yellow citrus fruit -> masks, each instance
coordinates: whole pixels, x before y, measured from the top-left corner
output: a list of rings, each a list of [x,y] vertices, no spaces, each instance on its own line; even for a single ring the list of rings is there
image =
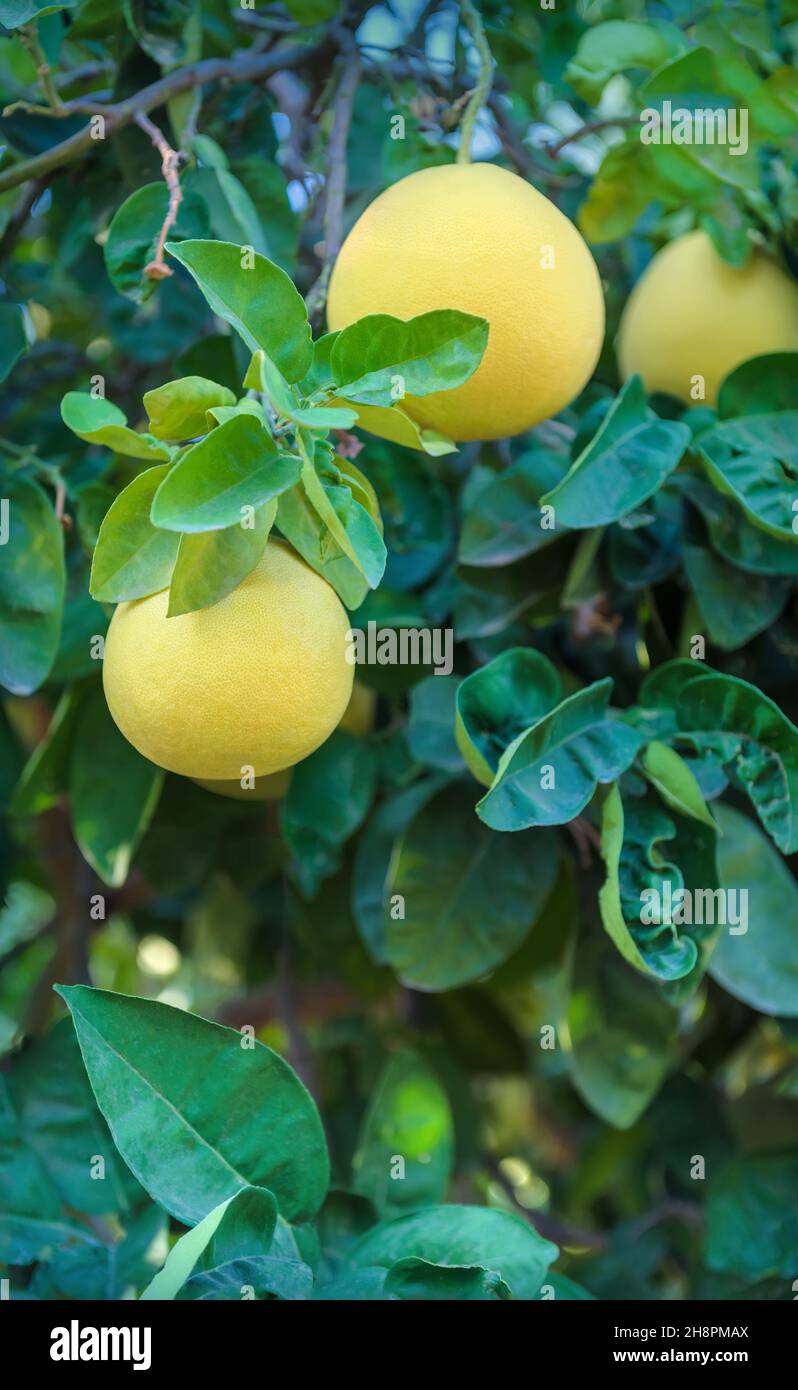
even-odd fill
[[[109,710],[124,736],[148,759],[171,771],[199,779],[235,779],[249,766],[257,778],[292,766],[317,748],[339,723],[351,695],[354,668],[347,656],[348,617],[334,590],[287,545],[271,539],[258,566],[225,598],[210,607],[167,618],[168,590],[117,606],[105,645],[104,684]]]
[[[617,343],[619,367],[624,378],[639,372],[648,391],[663,391],[689,404],[701,398],[714,405],[721,382],[736,366],[753,356],[798,348],[798,284],[763,252],[755,252],[745,267],[733,268],[720,257],[707,234],[698,230],[678,238],[656,254],[629,297],[623,314]],[[704,377],[704,397],[691,395],[695,376]]]
[[[520,177],[492,164],[448,165],[417,171],[386,190],[367,208],[345,239],[331,278],[328,301],[329,329],[340,329],[365,315],[383,313],[405,320],[435,309],[453,308],[486,318],[489,323],[488,346],[479,368],[463,386],[423,397],[405,397],[401,405],[420,426],[438,430],[456,441],[499,438],[518,434],[561,410],[579,393],[595,368],[604,333],[604,303],[597,267],[580,233],[549,199]]]
[[[290,784],[292,768],[269,775],[255,778],[254,787],[243,788],[240,780],[227,780],[195,779],[198,785],[211,792],[234,799],[263,802],[282,799]],[[373,728],[376,704],[375,692],[355,680],[349,702],[338,727],[360,737],[365,737]]]
[[[340,728],[358,737],[364,737],[371,732],[374,725],[376,706],[376,693],[368,687],[355,680],[349,703],[340,722]]]
[[[255,778],[253,787],[244,787],[239,779],[193,779],[199,786],[208,791],[231,799],[263,802],[280,800],[286,793],[290,784],[292,768]]]

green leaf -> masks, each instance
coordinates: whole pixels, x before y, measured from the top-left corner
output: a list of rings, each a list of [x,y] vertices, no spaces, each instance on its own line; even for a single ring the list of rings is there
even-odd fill
[[[648,778],[666,804],[681,815],[695,818],[707,825],[714,831],[717,827],[693,773],[676,751],[667,744],[654,740],[646,748],[643,755],[643,764]]]
[[[0,684],[14,695],[27,695],[38,689],[50,673],[57,651],[61,632],[65,582],[63,532],[48,498],[38,484],[20,476],[12,476],[2,483],[3,500],[7,502],[8,533],[0,562]]]
[[[790,580],[747,573],[734,567],[708,549],[697,545],[686,545],[683,552],[686,577],[692,589],[710,640],[723,650],[736,650],[773,625],[784,608],[790,588]]]
[[[567,528],[558,523],[544,528],[540,502],[541,495],[556,485],[562,475],[562,470],[548,453],[530,451],[481,489],[466,508],[459,542],[458,557],[461,564],[479,566],[504,566],[545,547],[562,536]]]
[[[432,457],[441,457],[458,451],[456,444],[445,436],[434,430],[420,426],[396,403],[389,408],[358,403],[355,407],[357,426],[384,439],[407,448],[420,450]],[[344,412],[348,402],[340,400],[340,407]],[[329,404],[339,409],[339,402],[334,400]],[[333,428],[340,427],[334,423]]]
[[[383,1216],[399,1214],[407,1209],[440,1202],[445,1196],[451,1174],[454,1140],[453,1121],[446,1093],[425,1061],[411,1049],[403,1049],[391,1057],[384,1068],[361,1126],[353,1160],[354,1187],[357,1192],[370,1199]],[[397,1171],[397,1155],[402,1161],[401,1171]]]
[[[329,1167],[325,1140],[315,1104],[290,1067],[272,1050],[250,1037],[158,1002],[76,986],[59,988],[73,1016],[89,1078],[119,1150],[146,1190],[179,1221],[192,1226],[243,1186],[269,1187],[287,1220],[311,1219],[322,1203],[328,1185]]]
[[[471,377],[482,359],[488,341],[488,325],[485,320],[454,310],[435,310],[406,321],[383,314],[370,315],[348,326],[337,334],[332,346],[330,363],[337,394],[347,400],[373,406],[388,407],[408,395],[417,397],[459,386]]]
[[[118,602],[140,598],[159,591],[169,584],[178,551],[179,537],[170,532],[155,528],[150,519],[153,498],[170,470],[163,464],[142,472],[115,498],[101,525],[94,553],[89,587],[93,597],[100,602]]]
[[[554,839],[545,832],[498,839],[475,818],[460,788],[447,788],[428,804],[400,835],[393,850],[385,900],[385,956],[407,987],[427,991],[448,990],[481,977],[506,960],[527,936],[554,881],[558,858]],[[401,916],[394,910],[397,899],[402,904]],[[445,875],[439,868],[444,861],[448,867]]]
[[[255,568],[262,556],[276,515],[277,503],[274,498],[254,515],[252,527],[236,524],[223,530],[182,535],[170,586],[168,616],[172,617],[214,604],[231,592]]]
[[[59,0],[55,4],[40,3],[40,0],[3,0],[0,4],[0,23],[6,28],[11,30],[40,17],[54,13],[61,10],[74,8],[80,0]]]
[[[235,406],[236,395],[226,387],[206,378],[196,375],[177,379],[145,393],[143,399],[152,433],[158,439],[175,442],[189,440],[207,432],[206,413],[214,407]]]
[[[564,824],[580,814],[593,796],[597,785],[612,782],[631,764],[640,744],[639,736],[631,727],[609,718],[606,711],[613,682],[609,679],[597,682],[567,698],[520,735],[503,752],[491,788],[476,806],[479,817],[494,830],[517,830],[532,826]]]
[[[168,460],[172,456],[170,448],[150,435],[136,432],[128,427],[124,413],[111,402],[102,397],[96,397],[86,393],[71,391],[64,396],[61,403],[61,415],[65,425],[79,438],[89,443],[107,447],[124,456],[148,460]]]
[[[717,745],[721,762],[730,766],[736,780],[749,797],[768,833],[784,854],[798,850],[798,731],[773,702],[754,686],[733,676],[699,673],[696,679],[688,679],[678,694],[676,708],[680,739],[700,748],[702,744]]]
[[[312,1296],[313,1276],[310,1268],[300,1261],[276,1258],[271,1256],[256,1256],[228,1261],[210,1270],[192,1275],[179,1294],[181,1300],[241,1301],[245,1289],[249,1299],[307,1300]]]
[[[527,1222],[500,1210],[475,1206],[449,1205],[430,1208],[378,1225],[358,1242],[351,1255],[353,1263],[360,1268],[379,1266],[390,1269],[401,1260],[414,1259],[455,1268],[470,1267],[475,1264],[498,1273],[516,1299],[534,1299],[548,1267],[558,1254],[557,1247],[539,1235]]]
[[[258,420],[248,414],[237,414],[185,451],[160,485],[152,501],[151,518],[154,526],[168,530],[190,533],[220,530],[240,524],[247,508],[258,509],[292,486],[300,476],[300,463],[294,457],[277,452],[272,438]]]
[[[719,822],[724,833],[718,851],[720,881],[727,894],[736,893],[737,915],[743,920],[721,931],[709,968],[710,974],[732,995],[763,1014],[798,1017],[798,887],[791,872],[755,824],[733,808],[720,804],[717,809]]]
[[[463,767],[463,758],[455,740],[456,697],[460,682],[458,677],[432,675],[417,684],[410,693],[410,709],[406,737],[411,753],[421,764],[447,772],[460,772]]]
[[[169,1253],[164,1265],[141,1295],[141,1300],[173,1300],[197,1267],[211,1268],[228,1260],[267,1251],[271,1243],[277,1220],[277,1205],[271,1192],[264,1188],[247,1186],[216,1206],[195,1226],[178,1240]]]
[[[352,910],[359,933],[372,959],[379,964],[387,963],[385,932],[386,919],[387,885],[394,844],[398,836],[428,801],[445,785],[446,779],[439,776],[421,780],[380,804],[368,821],[357,843],[352,892]]]
[[[730,565],[753,574],[798,576],[798,548],[790,541],[774,537],[745,518],[732,500],[716,490],[706,478],[695,475],[684,475],[680,480],[689,499],[699,510],[706,524],[712,546]]]
[[[798,352],[776,352],[751,358],[737,366],[720,385],[718,393],[717,412],[721,420],[735,419],[740,416],[766,414],[791,410],[795,403],[795,384],[798,373]]]
[[[255,205],[244,185],[226,165],[220,162],[215,168],[207,167],[191,170],[187,180],[188,186],[203,199],[209,210],[213,232],[222,241],[248,246],[265,257],[269,251],[266,235],[261,225]],[[206,136],[195,136],[194,147],[202,158],[206,159],[208,145],[213,144]],[[223,152],[217,146],[218,154],[225,160]],[[200,141],[204,142],[202,148],[198,148]]]
[[[111,221],[103,250],[106,268],[111,282],[120,294],[138,303],[144,302],[155,292],[158,280],[144,276],[144,269],[154,259],[157,244],[168,210],[170,193],[164,181],[158,181],[136,189],[119,208]],[[210,231],[209,213],[204,200],[189,190],[185,190],[176,221],[170,231],[170,248],[183,239],[205,237]]]
[[[25,1049],[15,1060],[7,1078],[11,1098],[17,1114],[19,1138],[37,1157],[63,1202],[74,1211],[98,1215],[126,1211],[131,1203],[143,1195],[119,1156],[89,1086],[73,1030],[67,1019],[61,1019],[50,1031]],[[101,1176],[97,1159],[103,1159]]]
[[[213,312],[230,324],[240,335],[252,352],[264,351],[289,383],[299,381],[309,369],[312,358],[312,337],[304,302],[290,279],[277,265],[257,254],[227,242],[198,240],[188,240],[177,246],[170,240],[166,248],[193,276]]]
[[[456,733],[457,743],[473,775],[486,786],[491,786],[504,752],[518,737],[556,707],[562,698],[562,685],[558,671],[545,655],[532,648],[508,648],[460,682],[456,699]]]
[[[572,1082],[588,1107],[604,1121],[618,1129],[629,1129],[642,1115],[664,1081],[672,1061],[677,1031],[677,1014],[668,1006],[657,986],[632,970],[596,938],[584,938],[577,945],[566,1009],[568,1059]]]
[[[311,896],[321,882],[336,871],[342,847],[362,824],[373,798],[376,780],[376,760],[374,750],[360,739],[339,728],[318,749],[294,768],[289,788],[281,808],[281,827],[286,844],[294,856],[299,883],[307,896]]]
[[[590,103],[597,102],[606,85],[616,74],[635,69],[655,69],[683,50],[686,41],[676,25],[656,20],[645,23],[621,20],[610,20],[593,25],[581,33],[574,55],[566,68],[566,78],[577,93]]]
[[[56,705],[46,733],[33,750],[21,773],[10,802],[9,811],[12,816],[32,816],[40,814],[54,805],[60,794],[66,790],[76,714],[81,704],[81,691],[73,686],[63,692]]]
[[[798,1183],[798,1161],[791,1155],[769,1155],[735,1159],[710,1183],[707,1206],[706,1261],[710,1269],[737,1275],[750,1283],[772,1276],[794,1277],[795,1251],[798,1246],[798,1215],[794,1196]]]
[[[512,1297],[509,1287],[497,1273],[479,1266],[448,1266],[414,1258],[398,1260],[388,1273],[384,1285],[384,1296],[402,1299],[426,1301],[442,1300],[453,1301],[487,1301],[508,1299]]]
[[[0,382],[4,381],[9,375],[19,359],[27,349],[28,345],[25,331],[24,318],[21,306],[15,303],[0,303]]]
[[[645,391],[638,376],[633,376],[622,388],[595,435],[575,461],[564,479],[540,499],[542,504],[555,507],[558,525],[581,529],[607,524],[630,512],[654,494],[677,466],[690,441],[690,429],[683,423],[656,419],[646,407]]]
[[[623,957],[640,971],[662,981],[689,981],[694,986],[706,962],[707,951],[702,946],[715,936],[714,913],[698,893],[709,893],[714,910],[717,881],[714,823],[707,827],[668,813],[650,796],[629,796],[623,799],[617,786],[610,790],[603,807],[601,848],[608,874],[598,897],[603,925]]]
[[[98,690],[81,706],[76,723],[69,780],[73,829],[80,851],[106,884],[117,887],[125,882],[133,855],[155,811],[164,779],[163,771],[142,757],[120,733],[110,715],[102,692]]]
[[[734,500],[751,522],[772,536],[796,544],[798,537],[794,530],[795,473],[798,467],[798,410],[751,415],[723,423],[700,435],[694,445],[708,475],[720,492]]]

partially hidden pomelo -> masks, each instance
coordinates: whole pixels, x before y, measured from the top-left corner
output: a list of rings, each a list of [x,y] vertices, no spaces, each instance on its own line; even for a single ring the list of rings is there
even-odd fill
[[[624,379],[638,372],[649,392],[664,392],[688,404],[702,399],[714,406],[720,384],[735,367],[754,356],[798,349],[798,285],[774,260],[756,250],[745,267],[735,268],[720,257],[707,234],[698,229],[674,240],[655,255],[633,290],[624,309],[617,342],[619,368]],[[704,395],[692,394],[695,377],[703,377]]]
[[[290,783],[292,769],[286,769],[279,772],[255,778],[253,786],[242,786],[241,779],[227,780],[195,779],[201,787],[216,794],[239,800],[251,800],[261,802],[279,800],[284,796]],[[351,698],[338,727],[358,737],[365,737],[373,728],[376,705],[376,694],[356,680],[353,685]]]
[[[362,214],[343,244],[332,273],[327,310],[330,330],[338,330],[366,315],[384,313],[406,320],[434,309],[453,308],[486,318],[490,326],[485,356],[474,375],[459,388],[422,397],[406,396],[400,404],[420,426],[436,430],[457,441],[499,438],[518,434],[561,410],[581,391],[596,365],[604,334],[604,303],[597,267],[580,233],[552,202],[521,177],[489,163],[441,166],[416,172],[388,188]]]
[[[103,667],[105,692],[110,712],[124,736],[147,758],[170,771],[198,779],[240,779],[243,767],[251,767],[257,778],[289,768],[315,750],[339,723],[351,696],[354,669],[347,652],[348,617],[334,590],[287,545],[271,539],[258,566],[225,598],[210,607],[167,618],[168,590],[117,606],[107,634]]]

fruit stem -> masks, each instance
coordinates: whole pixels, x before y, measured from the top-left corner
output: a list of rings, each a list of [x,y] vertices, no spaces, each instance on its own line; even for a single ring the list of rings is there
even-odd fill
[[[478,113],[487,100],[491,89],[495,64],[485,33],[481,17],[472,0],[460,0],[461,17],[478,51],[480,62],[480,70],[478,80],[466,107],[460,126],[460,141],[457,156],[457,164],[466,164],[471,162],[471,144],[473,129]]]

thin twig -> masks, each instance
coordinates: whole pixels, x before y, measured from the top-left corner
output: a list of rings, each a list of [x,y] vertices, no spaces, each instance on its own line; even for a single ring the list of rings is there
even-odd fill
[[[169,192],[168,209],[158,237],[154,258],[144,267],[144,274],[151,279],[160,280],[173,275],[173,269],[164,263],[164,247],[170,228],[174,225],[183,196],[178,173],[180,154],[171,147],[160,129],[144,113],[137,113],[134,119],[136,123],[149,137],[152,143],[161,155],[162,171]]]
[[[471,158],[471,144],[474,124],[481,108],[487,102],[493,81],[494,61],[485,33],[481,18],[471,0],[460,0],[460,10],[462,18],[477,49],[480,61],[480,71],[476,86],[466,108],[460,127],[460,140],[457,156],[457,163],[468,164]]]
[[[314,320],[324,308],[332,268],[343,241],[343,226],[347,179],[347,146],[355,97],[359,83],[361,70],[358,52],[354,47],[344,60],[340,79],[333,103],[332,123],[327,151],[327,176],[324,206],[324,258],[321,272],[307,295],[306,304],[309,317]]]
[[[546,151],[550,158],[554,159],[564,147],[573,142],[581,139],[588,135],[613,127],[625,127],[637,124],[639,118],[635,116],[602,119],[586,123],[563,137],[555,143],[546,146]]]

